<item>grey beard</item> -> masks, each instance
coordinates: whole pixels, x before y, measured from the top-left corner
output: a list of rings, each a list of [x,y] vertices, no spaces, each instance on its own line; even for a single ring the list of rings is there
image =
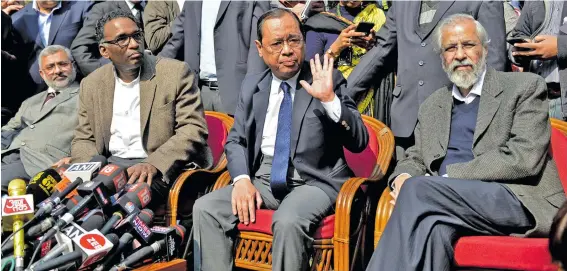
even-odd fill
[[[468,60],[460,61],[455,60],[447,66],[442,59],[443,68],[452,83],[453,82],[458,88],[470,89],[478,80],[486,66],[486,54],[485,52],[476,65]],[[454,71],[455,67],[463,64],[472,66],[472,71]]]
[[[59,91],[66,88],[74,82],[76,77],[76,71],[74,68],[71,73],[67,78],[66,80],[62,82],[58,82],[50,80],[44,80],[47,85],[54,90]]]

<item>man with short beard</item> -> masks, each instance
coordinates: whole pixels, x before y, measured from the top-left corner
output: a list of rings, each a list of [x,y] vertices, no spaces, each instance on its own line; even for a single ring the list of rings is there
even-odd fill
[[[6,193],[8,184],[13,178],[20,178],[28,180],[38,172],[49,167],[63,157],[70,156],[70,152],[74,129],[78,123],[78,102],[79,84],[75,82],[76,70],[70,50],[60,45],[51,45],[41,51],[39,57],[39,74],[48,86],[47,90],[34,95],[23,102],[17,113],[6,125],[1,128],[1,146],[2,150],[1,171],[2,194]]]
[[[467,235],[486,235],[547,236],[553,216],[565,198],[555,164],[548,154],[551,130],[547,111],[546,84],[544,79],[536,75],[500,72],[486,66],[488,37],[482,25],[469,15],[457,14],[444,19],[436,31],[443,67],[453,84],[452,89],[444,87],[433,93],[421,106],[415,131],[415,145],[409,148],[404,159],[399,162],[389,180],[394,209],[367,270],[450,270],[453,264],[453,244],[459,237]]]

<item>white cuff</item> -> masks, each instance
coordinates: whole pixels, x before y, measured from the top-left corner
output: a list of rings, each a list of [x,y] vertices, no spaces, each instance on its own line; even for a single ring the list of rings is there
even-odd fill
[[[341,102],[339,98],[335,95],[332,101],[330,102],[321,102],[328,116],[336,123],[340,120],[341,112]]]
[[[234,180],[231,183],[231,185],[233,185],[238,181],[244,179],[250,179],[250,176],[246,174],[243,174],[238,176],[232,179]]]

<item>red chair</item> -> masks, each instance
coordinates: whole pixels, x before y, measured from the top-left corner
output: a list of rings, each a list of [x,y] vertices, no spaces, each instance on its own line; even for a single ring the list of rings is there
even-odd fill
[[[541,271],[555,271],[560,270],[558,266],[552,263],[551,256],[548,250],[548,238],[523,238],[504,236],[470,236],[460,238],[455,245],[455,263],[458,270],[518,270]],[[551,154],[558,167],[559,176],[563,185],[565,191],[567,194],[567,122],[551,119],[552,130],[551,143]],[[391,199],[389,192],[386,188],[380,199],[377,213],[375,233],[375,246],[377,244],[393,208],[391,204],[387,204]]]
[[[365,194],[365,183],[377,182],[385,175],[392,157],[394,146],[394,140],[392,132],[382,123],[370,117],[362,116],[370,136],[369,144],[363,152],[355,154],[345,150],[345,154],[348,165],[358,177],[351,178],[344,183],[339,193],[334,214],[324,218],[314,235],[314,251],[312,255],[311,270],[349,270],[353,261],[350,257],[356,255],[357,247],[352,251],[353,245],[361,240],[365,232],[365,223],[369,207],[356,208],[354,201],[361,194]],[[269,210],[256,210],[256,223],[246,226],[242,223],[238,225],[239,233],[236,240],[235,263],[236,267],[254,270],[271,270],[272,259],[271,254],[272,235],[271,226],[273,211]],[[219,178],[213,189],[218,189],[228,185],[231,179],[229,173],[225,172]],[[361,216],[361,220],[353,220],[356,215]]]
[[[199,197],[211,191],[215,181],[226,168],[227,162],[224,152],[224,145],[226,142],[228,134],[234,122],[233,118],[225,114],[211,111],[206,111],[205,116],[209,133],[207,142],[213,156],[213,165],[211,169],[199,169],[186,171],[178,177],[172,186],[167,204],[166,225],[176,225],[178,220],[189,219],[194,202]]]

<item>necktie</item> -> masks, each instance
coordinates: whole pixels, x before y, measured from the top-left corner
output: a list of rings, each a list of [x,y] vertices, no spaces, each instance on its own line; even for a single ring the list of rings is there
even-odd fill
[[[280,88],[284,93],[284,98],[280,106],[278,117],[278,121],[276,139],[271,171],[271,178],[270,185],[272,190],[272,194],[277,198],[282,199],[288,191],[287,186],[287,175],[290,152],[292,117],[292,100],[290,92],[290,87],[286,82],[282,82]]]
[[[57,96],[58,92],[48,92],[48,93],[44,102],[44,104],[46,104],[52,99]]]
[[[137,10],[137,14],[135,16],[136,18],[139,22],[142,29],[143,30],[144,23],[143,22],[143,8],[141,4],[142,3],[136,3],[133,8]]]

